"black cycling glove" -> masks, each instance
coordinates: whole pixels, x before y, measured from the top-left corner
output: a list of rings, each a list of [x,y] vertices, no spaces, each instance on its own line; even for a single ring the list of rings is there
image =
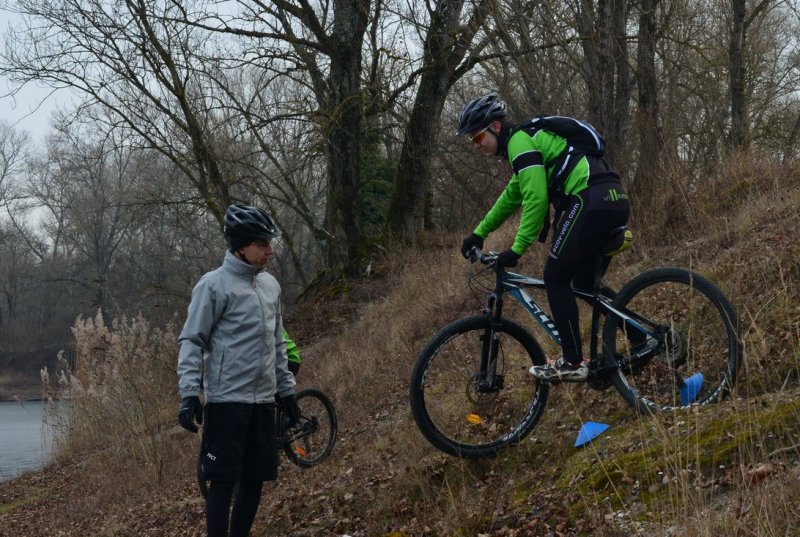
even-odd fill
[[[498,268],[503,267],[512,267],[516,266],[521,256],[512,250],[507,250],[498,254],[496,261],[496,265]]]
[[[198,432],[198,428],[195,424],[195,420],[198,424],[202,424],[203,420],[203,413],[202,404],[201,404],[198,396],[191,396],[182,398],[178,414],[180,425],[187,430],[194,433]]]
[[[474,247],[481,249],[483,248],[484,238],[473,233],[463,239],[460,251],[463,257],[467,260],[469,250]]]
[[[300,410],[295,393],[292,394],[280,397],[280,404],[283,406],[284,412],[288,419],[287,427],[291,427],[300,422]]]

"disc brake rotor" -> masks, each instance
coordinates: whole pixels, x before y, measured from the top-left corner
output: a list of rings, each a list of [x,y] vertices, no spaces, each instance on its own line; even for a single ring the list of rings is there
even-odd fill
[[[686,363],[688,354],[687,338],[682,331],[675,329],[671,329],[666,335],[664,340],[666,345],[665,351],[662,355],[661,359],[676,368]]]

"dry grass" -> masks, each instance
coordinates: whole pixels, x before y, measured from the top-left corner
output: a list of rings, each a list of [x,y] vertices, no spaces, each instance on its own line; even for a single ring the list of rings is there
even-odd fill
[[[429,236],[414,250],[388,252],[379,264],[376,294],[362,289],[359,296],[376,296],[354,308],[352,302],[337,316],[329,305],[306,304],[305,311],[327,311],[322,319],[299,311],[294,321],[305,360],[298,384],[322,388],[332,397],[339,413],[340,435],[333,457],[321,466],[305,472],[284,463],[279,483],[266,490],[254,533],[259,536],[295,535],[410,536],[636,535],[749,536],[793,535],[800,523],[799,504],[800,385],[800,217],[794,208],[800,200],[800,170],[781,166],[758,154],[732,161],[701,186],[674,189],[651,201],[654,211],[635,215],[636,247],[613,267],[608,279],[617,286],[644,269],[660,265],[688,266],[710,277],[725,290],[739,309],[745,367],[735,394],[721,405],[637,420],[614,391],[596,392],[581,386],[556,386],[540,423],[529,437],[494,460],[464,461],[445,456],[427,444],[412,422],[407,401],[408,380],[416,355],[438,328],[461,316],[479,311],[484,300],[466,287],[468,268],[457,252],[460,236]],[[68,529],[80,510],[115,514],[97,535],[128,535],[121,527],[135,526],[142,516],[158,518],[163,529],[153,535],[197,534],[203,513],[191,480],[197,437],[175,430],[175,326],[154,329],[141,319],[122,322],[111,330],[95,319],[76,324],[78,368],[70,379],[73,407],[63,461],[85,460],[74,490],[89,489],[58,529],[65,535],[84,535]],[[598,421],[613,425],[609,431],[582,450],[572,447],[581,422]],[[519,271],[540,274],[542,256],[526,257]],[[511,225],[486,244],[498,250],[511,241]],[[149,496],[160,499],[144,513],[124,514]],[[679,214],[685,226],[669,227],[669,214]],[[190,507],[192,517],[178,514]]]
[[[650,201],[661,208],[679,202],[686,226],[676,226],[666,218],[648,233],[637,230],[637,248],[615,266],[609,278],[618,285],[646,268],[662,265],[688,266],[709,276],[733,298],[741,315],[744,368],[735,397],[726,403],[693,414],[637,420],[631,417],[614,391],[599,393],[559,386],[550,403],[548,413],[528,440],[495,461],[476,463],[454,460],[433,452],[415,430],[401,397],[412,361],[434,328],[481,306],[466,291],[465,267],[456,252],[458,237],[449,238],[449,252],[417,255],[421,263],[403,268],[402,282],[381,302],[371,305],[354,331],[324,343],[325,354],[344,358],[330,369],[319,371],[320,378],[337,390],[337,400],[359,401],[351,416],[364,418],[364,408],[389,409],[381,427],[363,424],[376,435],[365,438],[366,453],[382,453],[390,447],[404,468],[392,498],[403,497],[403,506],[372,504],[369,512],[383,513],[386,518],[368,528],[367,536],[395,527],[410,535],[423,534],[426,524],[432,535],[503,533],[502,527],[516,528],[520,535],[540,535],[553,528],[578,534],[588,521],[594,524],[596,534],[778,535],[797,524],[797,502],[800,489],[792,478],[797,472],[796,410],[782,420],[775,419],[795,397],[800,368],[800,275],[798,271],[800,218],[795,208],[800,197],[800,171],[780,165],[761,156],[750,155],[729,163],[702,187]],[[638,467],[609,478],[595,488],[582,489],[580,474],[554,488],[562,469],[581,458],[591,467],[603,467],[613,453],[608,446],[577,453],[568,446],[581,422],[592,420],[615,424],[610,437],[623,439],[623,452],[638,460]],[[787,499],[768,503],[765,484],[778,488]],[[536,275],[541,259],[532,258],[520,269]],[[486,247],[499,249],[510,237],[505,235]],[[727,441],[729,448],[714,455],[714,447]],[[357,367],[346,365],[354,355],[359,357]],[[726,422],[731,416],[743,416],[741,420]]]
[[[101,460],[106,461],[110,473],[116,473],[124,468],[135,472],[137,487],[146,482],[151,486],[159,486],[171,470],[172,454],[169,439],[174,433],[176,386],[175,366],[177,358],[174,324],[161,329],[153,327],[143,318],[122,319],[113,327],[106,327],[99,312],[94,319],[79,318],[73,327],[77,359],[73,372],[62,366],[58,371],[58,389],[45,371],[42,378],[55,396],[68,398],[69,402],[68,427],[57,455],[68,458],[85,452],[102,452]],[[125,495],[124,489],[115,481],[112,489]]]

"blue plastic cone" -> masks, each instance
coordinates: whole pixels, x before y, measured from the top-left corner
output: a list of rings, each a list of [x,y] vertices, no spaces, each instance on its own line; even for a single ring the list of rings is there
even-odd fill
[[[600,423],[591,422],[587,422],[582,425],[574,446],[579,447],[591,441],[609,428],[609,425]]]
[[[691,404],[697,397],[702,387],[703,381],[703,377],[702,373],[697,373],[683,381],[683,385],[680,389],[681,404],[684,406]]]

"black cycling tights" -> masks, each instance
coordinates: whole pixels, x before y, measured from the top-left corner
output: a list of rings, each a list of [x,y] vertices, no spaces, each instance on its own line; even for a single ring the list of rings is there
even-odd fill
[[[594,281],[595,257],[608,238],[610,231],[627,223],[629,214],[629,205],[623,190],[617,183],[593,185],[576,196],[571,196],[570,201],[558,226],[549,257],[545,265],[544,276],[545,287],[555,326],[560,335],[563,357],[568,363],[577,364],[583,359],[582,344],[579,329],[579,312],[571,286],[592,291]],[[604,274],[611,259],[606,256],[602,267]]]
[[[253,523],[259,505],[263,483],[259,481],[241,481],[237,483],[232,481],[211,481],[206,504],[208,537],[247,537]],[[236,493],[234,498],[234,488],[236,488]],[[230,534],[228,532],[230,522]],[[233,507],[231,511],[232,499]]]

